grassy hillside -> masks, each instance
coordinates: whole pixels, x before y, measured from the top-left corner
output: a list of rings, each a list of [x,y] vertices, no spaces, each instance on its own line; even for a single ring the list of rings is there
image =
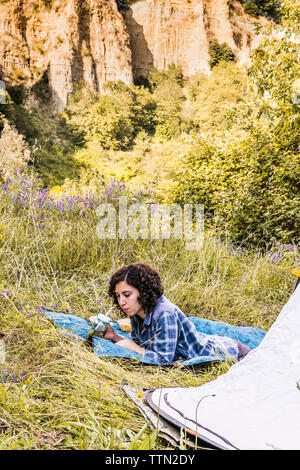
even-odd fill
[[[0,384],[1,418],[0,449],[164,449],[168,447],[145,423],[138,411],[119,389],[122,377],[139,390],[163,385],[194,386],[203,384],[229,369],[228,363],[202,369],[186,370],[178,368],[142,367],[138,362],[118,359],[99,359],[87,345],[53,326],[41,312],[42,308],[68,312],[87,318],[112,306],[107,294],[107,281],[114,270],[121,265],[138,260],[151,264],[160,271],[165,288],[165,294],[187,314],[223,321],[236,325],[255,326],[267,330],[292,292],[296,278],[290,272],[299,259],[299,247],[278,245],[265,255],[254,250],[247,251],[229,242],[223,243],[211,233],[206,233],[203,250],[198,253],[186,250],[183,241],[169,240],[153,243],[149,240],[100,241],[94,231],[98,220],[95,210],[100,199],[107,200],[112,193],[111,187],[97,199],[90,194],[88,199],[76,194],[58,194],[55,199],[42,188],[38,179],[20,177],[10,183],[2,186],[0,194],[1,232],[0,248],[1,264],[0,278],[1,330],[6,336],[6,362],[0,365]],[[119,313],[115,310],[114,319],[119,318]],[[117,202],[118,189],[113,193]],[[129,194],[123,186],[123,194]]]

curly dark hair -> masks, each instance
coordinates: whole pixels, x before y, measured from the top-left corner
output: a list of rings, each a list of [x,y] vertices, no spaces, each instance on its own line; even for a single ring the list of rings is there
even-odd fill
[[[138,301],[146,314],[152,311],[156,303],[158,298],[162,295],[164,290],[158,272],[150,266],[142,263],[131,263],[131,264],[124,266],[113,274],[110,280],[108,293],[110,297],[113,297],[114,302],[120,309],[115,291],[115,287],[119,282],[123,281],[139,290],[139,294]]]

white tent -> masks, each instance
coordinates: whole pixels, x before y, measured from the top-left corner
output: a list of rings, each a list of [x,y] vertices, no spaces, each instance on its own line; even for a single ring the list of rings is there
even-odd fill
[[[182,428],[196,432],[199,438],[221,449],[260,450],[274,449],[287,450],[300,450],[300,287],[298,286],[267,333],[258,347],[253,350],[242,360],[231,367],[228,372],[203,386],[191,388],[161,388],[147,393],[147,403],[164,418]]]

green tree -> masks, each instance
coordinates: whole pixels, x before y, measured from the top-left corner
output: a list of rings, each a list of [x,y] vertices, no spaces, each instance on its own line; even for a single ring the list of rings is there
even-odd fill
[[[235,128],[240,131],[249,127],[249,119],[252,111],[248,103],[250,99],[250,94],[248,88],[248,79],[245,71],[235,63],[231,62],[220,62],[212,71],[209,77],[201,77],[197,79],[193,78],[186,83],[187,94],[189,101],[193,103],[194,110],[193,115],[193,122],[195,129],[200,130],[202,134],[211,134],[218,135]]]
[[[155,118],[156,122],[156,134],[164,138],[170,139],[179,135],[181,131],[182,116],[181,115],[182,105],[185,100],[185,97],[183,91],[183,73],[181,67],[177,67],[173,64],[169,64],[166,70],[160,71],[155,68],[152,71],[149,75],[148,80],[153,98],[156,104]]]
[[[280,26],[273,26],[259,48],[255,50],[249,75],[252,85],[252,102],[256,115],[252,116],[251,125],[245,134],[241,136],[237,134],[217,140],[206,138],[197,139],[193,149],[185,158],[181,177],[174,194],[174,199],[178,201],[203,203],[207,217],[221,229],[226,229],[235,240],[257,243],[279,240],[287,242],[299,240],[300,167],[299,150],[299,103],[295,96],[295,85],[299,76],[299,65],[297,59],[299,52],[299,45],[295,34],[299,17],[300,6],[295,6],[290,0],[285,0],[281,7],[282,22]]]
[[[299,120],[299,104],[293,100],[294,88],[295,83],[299,77],[300,71],[300,67],[298,59],[299,53],[299,46],[298,27],[300,19],[300,5],[295,4],[290,0],[284,0],[281,7],[281,25],[277,26],[269,27],[268,34],[265,39],[255,51],[252,56],[252,65],[249,71],[249,75],[252,80],[255,96],[260,107],[260,115],[263,121],[270,129],[277,146],[279,145],[284,150],[290,150],[297,153],[299,142],[298,132]],[[272,130],[274,127],[274,122],[277,122],[275,135]]]
[[[148,81],[152,92],[156,89],[155,88],[165,81],[168,80],[182,87],[184,80],[182,68],[181,66],[177,66],[173,63],[168,65],[166,70],[158,70],[157,68],[153,68],[148,77]]]
[[[249,14],[257,17],[260,16],[265,16],[270,17],[277,20],[279,16],[279,12],[280,2],[277,0],[240,0],[244,7],[245,11]]]
[[[209,65],[211,69],[212,69],[221,62],[233,62],[235,61],[235,57],[233,52],[231,48],[225,43],[220,44],[216,41],[211,41],[209,44],[209,52],[210,56]]]
[[[142,130],[153,133],[155,124],[155,110],[156,106],[149,90],[143,87],[129,86],[120,81],[118,82],[107,82],[104,87],[104,94],[101,95],[83,87],[77,90],[70,98],[67,110],[70,124],[77,128],[83,132],[86,140],[95,140],[101,144],[104,149],[123,150],[128,148],[132,145],[137,134]]]

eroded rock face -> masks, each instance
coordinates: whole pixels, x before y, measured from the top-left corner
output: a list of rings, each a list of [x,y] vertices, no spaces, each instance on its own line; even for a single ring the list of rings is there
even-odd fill
[[[163,70],[171,63],[182,66],[185,75],[189,76],[199,71],[209,73],[208,63],[209,59],[207,37],[204,20],[204,10],[202,1],[194,0],[190,3],[183,0],[146,0],[133,4],[129,10],[125,10],[123,14],[130,38],[130,42],[132,53],[133,72],[135,77],[144,76],[154,67]]]
[[[245,14],[241,5],[233,0],[155,0],[142,0],[119,12],[115,0],[3,0],[0,4],[0,71],[2,80],[8,83],[23,83],[30,87],[46,73],[48,77],[54,112],[62,111],[66,104],[68,94],[74,89],[74,83],[83,80],[94,86],[99,92],[107,80],[121,80],[128,84],[132,82],[134,77],[146,76],[153,66],[164,70],[170,62],[182,66],[185,77],[198,73],[209,73],[209,41],[216,40],[220,43],[226,42],[230,46],[241,63],[247,63],[251,50],[258,44],[259,38],[254,35],[254,19]]]
[[[131,54],[128,35],[125,30],[124,21],[121,15],[118,11],[114,0],[12,0],[0,4],[0,30],[2,34],[0,41],[0,52],[1,74],[4,80],[10,82],[21,80],[30,86],[42,76],[44,72],[48,71],[49,84],[53,100],[53,107],[55,111],[62,111],[66,104],[68,93],[73,90],[74,82],[84,80],[93,85],[97,90],[101,90],[104,83],[108,80],[121,80],[128,84],[132,82]]]
[[[153,66],[161,70],[165,69],[168,64],[173,63],[181,65],[185,76],[190,76],[196,73],[209,73],[209,42],[214,40],[220,43],[227,43],[232,49],[239,63],[247,64],[252,49],[256,47],[260,39],[255,33],[255,19],[245,13],[240,3],[234,1],[220,0],[144,0],[133,4],[132,8],[122,11],[130,38],[133,72],[135,77],[146,76]],[[263,24],[264,20],[260,18],[259,22]]]

